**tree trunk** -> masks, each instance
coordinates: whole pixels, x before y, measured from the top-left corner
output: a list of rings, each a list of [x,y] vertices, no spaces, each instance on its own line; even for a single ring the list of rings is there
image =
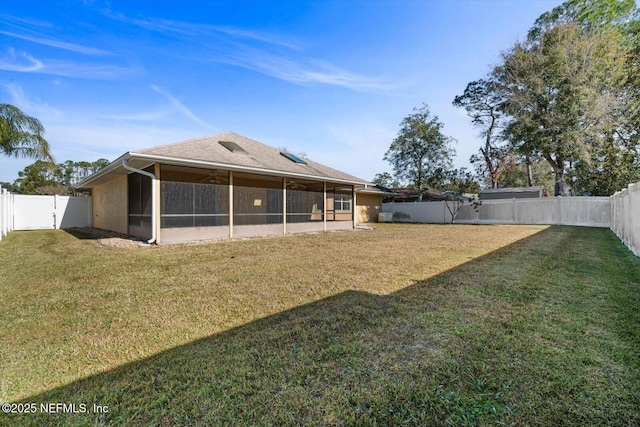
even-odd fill
[[[564,176],[564,170],[560,169],[556,170],[554,170],[555,178],[554,195],[557,196],[566,196],[566,184]]]
[[[484,157],[485,163],[491,179],[492,188],[498,188],[499,172],[498,167],[494,166],[492,159],[489,155],[490,145],[490,133],[488,133],[487,140],[485,148],[481,148],[480,151]]]
[[[532,163],[529,157],[527,155],[526,160],[527,174],[528,186],[531,187],[534,185],[533,175],[532,168]]]
[[[554,196],[566,196],[566,184],[564,176],[564,161],[562,158],[558,158],[555,160],[548,154],[542,155],[548,162],[552,167],[554,172],[555,178],[554,192]]]

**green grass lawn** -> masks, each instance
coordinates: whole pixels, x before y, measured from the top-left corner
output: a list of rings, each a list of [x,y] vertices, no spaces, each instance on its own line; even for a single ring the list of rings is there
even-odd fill
[[[36,415],[0,414],[0,425],[335,425],[640,425],[640,263],[609,230],[571,227],[379,224],[374,230],[317,234],[203,244],[124,249],[102,247],[86,236],[59,231],[13,232],[0,245],[0,402],[35,404]],[[60,406],[45,414],[39,404],[75,404],[76,414],[64,414]],[[94,404],[109,408],[107,413],[93,413]]]

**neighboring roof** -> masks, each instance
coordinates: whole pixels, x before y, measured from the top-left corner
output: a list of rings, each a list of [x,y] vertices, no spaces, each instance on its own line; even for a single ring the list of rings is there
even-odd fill
[[[407,187],[402,188],[395,188],[392,190],[393,194],[389,201],[398,202],[414,202],[420,199],[420,195],[415,189]],[[439,191],[431,189],[426,189],[422,191],[422,201],[439,201],[446,200],[448,197]]]
[[[533,198],[542,197],[544,193],[544,186],[533,186],[531,187],[516,187],[494,188],[488,188],[481,191],[479,195],[481,200],[482,199],[486,200],[491,199],[516,198]]]
[[[395,194],[393,191],[385,187],[377,185],[372,183],[368,183],[363,186],[356,187],[356,192],[366,194],[373,194],[383,196],[389,196]]]
[[[120,175],[131,173],[122,166],[122,160],[126,160],[132,166],[136,168],[144,168],[156,162],[173,165],[220,169],[251,173],[305,178],[357,185],[370,184],[366,181],[348,174],[304,158],[305,163],[297,163],[282,155],[280,150],[232,132],[227,132],[184,141],[126,153],[103,169],[90,176],[78,184],[77,189],[88,189],[108,181]],[[235,143],[249,154],[234,152],[222,145],[219,141]]]

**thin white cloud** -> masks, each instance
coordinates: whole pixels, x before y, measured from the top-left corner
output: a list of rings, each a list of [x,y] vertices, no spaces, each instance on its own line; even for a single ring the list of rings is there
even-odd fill
[[[43,63],[26,52],[16,53],[13,48],[9,48],[6,54],[0,57],[0,69],[2,70],[20,72],[36,72],[44,68]]]
[[[171,33],[201,39],[204,37],[212,37],[218,39],[227,39],[231,40],[246,39],[257,41],[269,45],[284,47],[289,49],[298,50],[300,47],[298,43],[294,43],[295,38],[280,36],[269,32],[246,29],[228,26],[218,26],[170,20],[159,18],[134,18],[126,16],[121,13],[117,13],[107,9],[104,13],[107,17],[129,24],[132,24],[145,29],[166,34]]]
[[[28,114],[36,116],[40,120],[44,122],[59,120],[64,116],[63,112],[49,105],[40,99],[29,95],[25,94],[21,86],[13,83],[7,83],[2,85],[9,94],[12,104],[24,111]]]
[[[218,131],[218,129],[200,118],[195,114],[177,98],[167,91],[155,85],[148,85],[152,90],[162,96],[162,97],[169,102],[148,111],[140,111],[139,109],[132,113],[109,114],[96,116],[97,119],[111,121],[128,122],[132,123],[139,122],[144,122],[152,124],[160,122],[166,123],[170,121],[182,120],[182,118],[186,118],[192,123],[210,130]]]
[[[57,48],[87,55],[104,56],[109,56],[114,55],[113,53],[100,49],[55,40],[38,37],[28,36],[23,34],[19,34],[6,31],[0,31],[0,34],[4,34],[13,37],[29,41],[34,43]]]
[[[154,85],[150,85],[151,89],[163,96],[168,100],[173,108],[180,113],[185,117],[195,123],[210,129],[215,128],[203,120],[198,117],[188,108],[180,101],[168,92]]]
[[[94,118],[80,116],[75,121],[62,124],[55,124],[47,128],[47,132],[50,137],[49,141],[55,150],[56,158],[63,159],[81,160],[96,159],[102,157],[111,161],[126,152],[189,139],[199,135],[198,130],[168,126],[151,126],[147,124],[127,123],[121,123],[117,126],[95,120]]]
[[[178,35],[182,37],[178,42],[198,41],[179,51],[181,55],[192,46],[199,46],[203,49],[195,55],[203,59],[240,67],[281,80],[296,84],[318,84],[342,87],[358,91],[386,92],[400,87],[400,85],[390,84],[379,78],[361,75],[341,68],[324,61],[319,61],[303,54],[300,42],[296,42],[286,37],[260,31],[233,27],[215,26],[162,19],[146,19],[132,18],[109,10],[106,14],[113,19],[167,35]]]
[[[136,68],[107,64],[98,64],[82,62],[57,60],[44,61],[45,68],[40,72],[47,74],[83,79],[100,80],[114,80],[130,78],[135,75],[140,74],[140,70]]]
[[[294,50],[301,50],[300,43],[294,43],[289,36],[289,38],[280,37],[270,33],[265,32],[255,31],[232,27],[225,27],[218,26],[214,27],[215,31],[229,35],[238,38],[249,39],[259,41],[267,44],[279,46]]]
[[[311,83],[338,86],[358,91],[388,91],[399,86],[387,84],[380,79],[364,76],[341,69],[332,65],[316,61],[312,62],[301,60],[295,60],[251,49],[228,54],[227,56],[217,56],[210,58],[214,61],[242,67],[254,71],[282,80],[298,84]]]
[[[48,28],[52,28],[53,26],[50,22],[40,21],[42,20],[29,19],[21,17],[18,17],[6,14],[0,13],[0,20],[5,22],[7,25],[15,27],[26,27],[24,26],[33,27],[37,27],[43,29]]]
[[[108,64],[102,64],[62,60],[46,60],[38,59],[26,52],[16,53],[14,49],[10,48],[7,53],[0,58],[0,70],[27,73],[36,73],[66,77],[86,79],[109,80],[128,78],[140,73],[139,69]]]

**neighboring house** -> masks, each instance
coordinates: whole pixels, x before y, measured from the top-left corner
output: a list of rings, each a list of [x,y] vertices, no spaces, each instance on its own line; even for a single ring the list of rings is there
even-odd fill
[[[371,183],[342,172],[280,150],[231,132],[126,153],[103,169],[78,184],[77,189],[90,189],[93,200],[93,227],[100,228],[165,243],[293,233],[354,229],[357,220],[355,215],[356,189],[366,189]]]
[[[544,186],[533,186],[531,187],[517,187],[495,188],[490,188],[482,190],[479,195],[481,201],[500,199],[527,198],[539,198],[544,196]]]

